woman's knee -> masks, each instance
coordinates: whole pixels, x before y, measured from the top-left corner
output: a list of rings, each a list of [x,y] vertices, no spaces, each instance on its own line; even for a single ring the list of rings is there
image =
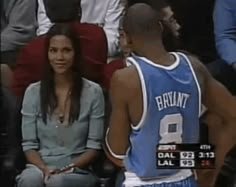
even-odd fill
[[[44,183],[43,178],[43,174],[39,169],[35,168],[26,168],[16,179],[17,183],[17,187],[33,187],[31,186],[38,187],[43,187]]]
[[[60,174],[58,175],[52,175],[48,181],[46,183],[46,187],[78,187],[82,185],[84,187],[96,187],[99,182],[99,181],[95,176],[88,174],[82,175],[84,174]]]
[[[45,182],[45,186],[48,187],[63,187],[64,185],[64,177],[65,179],[64,175],[58,174],[50,176],[50,178]]]
[[[80,175],[80,184],[83,184],[83,187],[97,187],[99,183],[99,180],[97,176],[92,173],[87,174],[89,175]]]

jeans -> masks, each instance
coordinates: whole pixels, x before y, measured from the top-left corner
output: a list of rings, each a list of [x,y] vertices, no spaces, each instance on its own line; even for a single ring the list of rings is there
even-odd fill
[[[17,183],[17,187],[82,187],[95,187],[97,184],[97,177],[90,173],[89,172],[81,174],[76,173],[60,174],[52,175],[44,184],[44,178],[43,173],[40,169],[35,166],[31,164],[27,164],[27,166],[25,170],[18,176],[16,178]]]

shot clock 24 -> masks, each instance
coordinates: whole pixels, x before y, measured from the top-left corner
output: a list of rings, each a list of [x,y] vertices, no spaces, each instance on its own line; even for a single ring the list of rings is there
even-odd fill
[[[214,146],[207,144],[159,144],[158,146],[157,144],[156,155],[156,167],[162,169],[188,169],[213,169],[215,165],[215,155]]]

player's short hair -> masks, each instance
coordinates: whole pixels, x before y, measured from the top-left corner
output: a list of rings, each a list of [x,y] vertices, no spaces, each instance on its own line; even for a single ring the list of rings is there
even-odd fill
[[[170,6],[169,1],[167,0],[137,0],[133,1],[134,0],[130,1],[129,5],[128,5],[129,7],[133,5],[138,3],[142,3],[146,4],[150,6],[156,11],[157,11],[157,14],[159,14],[163,8],[165,8],[169,6]]]
[[[123,24],[123,28],[125,32],[131,35],[148,38],[157,37],[159,33],[160,36],[160,26],[158,23],[158,17],[157,13],[152,7],[147,4],[143,3],[137,3],[129,7],[124,17]]]

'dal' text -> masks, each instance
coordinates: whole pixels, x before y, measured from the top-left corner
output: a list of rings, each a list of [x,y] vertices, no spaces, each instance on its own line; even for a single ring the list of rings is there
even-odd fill
[[[159,152],[158,154],[158,158],[176,158],[173,153],[165,153]]]

